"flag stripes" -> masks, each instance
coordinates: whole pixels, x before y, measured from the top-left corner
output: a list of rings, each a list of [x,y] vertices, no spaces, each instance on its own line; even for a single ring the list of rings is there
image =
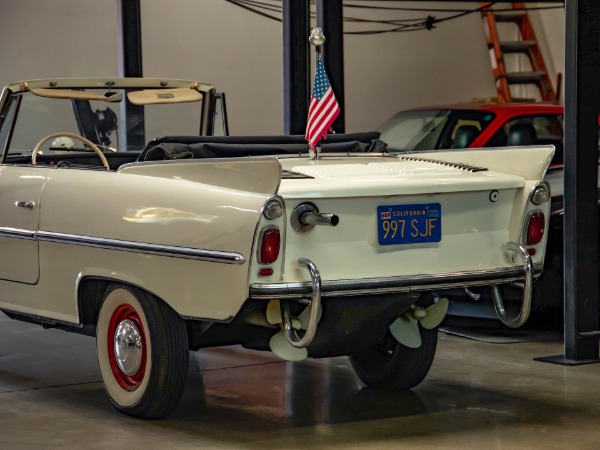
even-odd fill
[[[316,69],[315,78],[307,122],[306,136],[305,137],[311,148],[314,148],[321,138],[325,136],[340,113],[340,108],[327,77],[322,59],[319,55]]]

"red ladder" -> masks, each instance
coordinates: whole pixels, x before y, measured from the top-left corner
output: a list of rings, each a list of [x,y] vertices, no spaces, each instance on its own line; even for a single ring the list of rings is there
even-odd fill
[[[552,85],[530,18],[523,3],[515,2],[511,3],[513,11],[494,12],[491,2],[480,2],[482,9],[483,24],[486,36],[492,66],[492,70],[497,90],[499,102],[528,101],[512,97],[510,86],[515,85],[534,85],[538,88],[542,102],[558,102],[558,96]],[[527,56],[531,70],[520,72],[507,72],[505,54],[522,54]],[[497,22],[513,23],[517,26],[520,38],[516,40],[501,40],[499,35]]]

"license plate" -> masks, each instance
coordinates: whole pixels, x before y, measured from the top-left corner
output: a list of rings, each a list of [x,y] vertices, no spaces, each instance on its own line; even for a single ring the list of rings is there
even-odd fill
[[[442,237],[441,206],[439,203],[380,206],[377,208],[378,226],[378,241],[380,245],[387,245],[421,243],[440,242]]]

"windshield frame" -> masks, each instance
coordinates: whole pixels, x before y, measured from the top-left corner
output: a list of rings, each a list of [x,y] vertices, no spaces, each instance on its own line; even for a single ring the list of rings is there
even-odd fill
[[[201,94],[201,101],[193,120],[193,128],[187,127],[185,133],[192,135],[210,135],[212,127],[209,122],[213,114],[215,89],[209,84],[188,80],[141,78],[92,78],[74,79],[68,78],[25,81],[4,87],[0,96],[0,129],[4,130],[0,163],[5,164],[10,157],[11,144],[14,140],[15,130],[18,125],[23,94],[33,95],[32,89],[64,91],[69,90],[80,92],[85,89],[100,92],[110,93],[118,90],[126,91],[142,90],[191,89]],[[60,99],[53,99],[49,101],[60,101],[72,103],[71,113],[77,124],[77,132],[93,142],[102,144],[96,130],[90,135],[93,126],[89,127],[89,113],[96,114],[88,105],[84,109],[84,115],[79,117],[75,102],[88,102],[88,100]],[[117,138],[123,151],[142,150],[149,140],[170,133],[163,130],[159,135],[150,137],[135,147],[125,148],[123,138]],[[128,116],[121,111],[120,125],[123,129]],[[23,129],[33,127],[34,123],[24,124]],[[173,101],[172,105],[185,102]],[[120,104],[125,105],[128,100],[123,100]],[[68,130],[56,129],[57,132]],[[17,101],[16,108],[14,102]]]

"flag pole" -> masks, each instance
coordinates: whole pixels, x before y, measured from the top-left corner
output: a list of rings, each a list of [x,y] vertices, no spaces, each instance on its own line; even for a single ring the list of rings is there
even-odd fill
[[[320,27],[316,27],[311,30],[311,34],[309,38],[309,42],[315,47],[316,58],[317,64],[322,57],[322,46],[326,39],[321,28]],[[309,148],[309,154],[312,159],[319,159],[321,151],[321,147],[320,143],[321,139],[319,141],[315,147],[315,149]]]
[[[309,154],[312,159],[317,159],[320,157],[321,143],[323,139],[331,129],[333,123],[339,115],[341,110],[327,76],[321,51],[321,47],[325,41],[321,28],[314,28],[309,39],[310,43],[316,47],[316,53],[317,57],[314,80],[307,121],[306,133],[305,137],[309,144],[310,149]]]

